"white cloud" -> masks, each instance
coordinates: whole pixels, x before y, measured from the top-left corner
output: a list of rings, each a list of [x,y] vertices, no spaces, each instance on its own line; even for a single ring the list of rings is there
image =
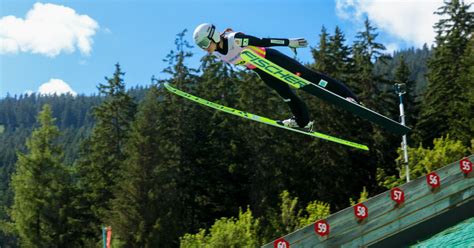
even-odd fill
[[[67,83],[60,79],[56,79],[52,78],[48,82],[44,83],[39,87],[38,92],[41,95],[51,95],[55,94],[57,95],[66,94],[70,94],[74,96],[78,95],[77,94]]]
[[[432,26],[439,20],[440,16],[433,13],[443,5],[443,0],[336,0],[336,9],[337,15],[341,18],[350,20],[361,21],[364,15],[367,15],[369,19],[376,27],[393,36],[410,44],[420,47],[425,43],[430,44],[434,42],[435,33]]]
[[[77,14],[74,9],[60,5],[51,4],[35,3],[33,9],[29,10],[24,19],[13,16],[7,16],[0,18],[0,54],[5,53],[29,52],[53,57],[63,52],[71,53],[75,51],[76,47],[80,50],[82,54],[89,55],[92,49],[93,37],[99,27],[97,22],[88,16]]]

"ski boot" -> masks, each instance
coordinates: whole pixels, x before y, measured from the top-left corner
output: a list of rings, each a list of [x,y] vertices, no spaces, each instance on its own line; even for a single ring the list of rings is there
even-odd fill
[[[349,97],[344,98],[348,101],[353,102],[351,103],[359,104],[354,98],[350,97]]]
[[[363,106],[365,105],[361,102],[357,102],[354,98],[350,97],[349,97],[344,98],[348,101],[353,102],[351,103],[357,104]]]
[[[284,126],[297,129],[302,129],[308,131],[312,131],[313,127],[314,121],[309,121],[306,126],[302,127],[299,126],[296,121],[295,117],[294,116],[290,118],[282,121],[278,121],[277,123]]]

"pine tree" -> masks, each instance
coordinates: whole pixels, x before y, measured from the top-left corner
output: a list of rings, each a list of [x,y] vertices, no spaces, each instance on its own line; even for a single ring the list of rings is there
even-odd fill
[[[133,120],[136,106],[133,100],[125,91],[125,85],[122,78],[124,74],[121,70],[119,64],[115,64],[116,69],[112,78],[105,78],[107,83],[99,85],[99,92],[106,98],[98,107],[94,108],[94,116],[96,119],[96,124],[89,138],[82,144],[80,161],[78,163],[77,168],[79,180],[79,186],[83,193],[83,203],[90,206],[90,209],[84,209],[84,239],[94,239],[100,232],[100,225],[108,219],[107,216],[110,209],[110,200],[113,199],[113,193],[117,185],[121,179],[120,175],[125,157],[124,148],[127,140],[131,121]]]
[[[313,68],[319,71],[330,74],[334,71],[334,68],[331,68],[331,64],[330,61],[332,61],[330,57],[329,49],[330,49],[328,45],[329,41],[328,32],[327,34],[327,30],[324,26],[321,28],[321,32],[318,47],[311,50],[313,57],[317,63],[313,64]]]
[[[15,227],[19,236],[21,245],[27,247],[63,247],[76,245],[74,232],[71,228],[70,221],[72,221],[69,215],[71,210],[71,180],[69,172],[62,163],[62,148],[54,142],[60,134],[58,129],[55,125],[50,106],[45,104],[38,116],[39,127],[35,129],[27,142],[28,152],[19,154],[19,159],[16,165],[17,169],[12,177],[12,186],[15,196],[11,212]]]
[[[352,79],[356,93],[365,106],[393,119],[398,118],[398,110],[396,102],[396,96],[393,90],[392,82],[387,79],[385,75],[378,75],[374,73],[374,66],[377,61],[381,62],[388,59],[384,52],[385,48],[383,44],[377,42],[378,33],[376,28],[372,26],[368,19],[365,20],[365,28],[357,34],[353,47],[353,57],[354,69]],[[371,144],[368,156],[358,156],[353,159],[353,163],[357,164],[360,167],[356,170],[361,172],[360,177],[366,181],[361,184],[367,187],[369,192],[377,191],[375,181],[376,168],[381,167],[391,171],[395,170],[394,160],[396,156],[396,149],[399,145],[399,138],[377,125],[363,121],[368,124],[360,125],[357,131],[361,134],[371,134],[360,136],[360,141],[364,141]],[[367,182],[372,183],[367,186]]]
[[[474,79],[474,35],[471,36],[464,55],[461,60],[461,63],[465,66],[465,70],[459,78],[459,82],[463,88],[468,89],[466,93],[466,102],[460,106],[460,112],[462,113],[463,117],[456,126],[461,128],[455,132],[453,132],[453,136],[458,139],[462,141],[466,146],[466,138],[470,137],[474,137],[474,93],[473,85]]]
[[[359,188],[359,182],[349,179],[353,177],[353,170],[349,167],[356,166],[351,160],[351,149],[341,149],[340,145],[327,142],[323,140],[311,139],[301,150],[297,152],[303,168],[295,178],[306,178],[300,181],[298,189],[310,188],[300,197],[305,202],[309,202],[316,198],[321,200],[330,202],[338,209],[345,207],[347,196],[356,193],[352,188]],[[357,129],[360,124],[360,119],[356,118],[350,113],[341,108],[309,96],[306,101],[310,108],[316,124],[316,130],[347,139],[359,141]],[[346,79],[350,79],[350,48],[344,44],[345,39],[344,35],[340,29],[336,27],[334,36],[327,34],[326,40],[321,40],[319,45],[315,48],[313,54],[318,54],[319,57],[325,57],[326,59],[322,60],[315,57],[315,61],[314,68],[325,68],[325,70],[318,70],[319,72],[327,75],[337,80]],[[338,187],[338,192],[329,189],[334,187]],[[327,177],[329,174],[338,176],[331,177]],[[318,160],[314,160],[314,156],[318,157]],[[362,155],[357,151],[357,156]],[[313,154],[309,157],[307,154]]]
[[[174,211],[181,211],[180,215],[181,231],[192,232],[203,226],[210,226],[216,217],[229,215],[237,213],[239,204],[234,204],[241,199],[247,187],[241,183],[248,182],[248,175],[242,175],[242,160],[249,158],[242,153],[247,150],[241,146],[243,138],[241,138],[243,132],[238,127],[246,124],[235,121],[235,117],[214,111],[184,99],[166,94],[165,103],[172,114],[162,117],[172,129],[168,138],[177,144],[177,149],[174,155],[179,167],[177,178],[177,183],[179,199],[183,207]],[[232,107],[237,107],[241,99],[238,95],[238,89],[241,82],[235,72],[230,66],[218,61],[212,56],[205,56],[202,60],[202,74],[199,78],[194,74],[195,70],[184,66],[185,59],[193,55],[188,50],[189,46],[184,39],[184,32],[177,35],[176,44],[177,49],[167,56],[167,60],[171,65],[164,71],[172,75],[168,82],[200,97]]]
[[[227,207],[236,202],[247,203],[246,198],[241,197],[246,194],[246,186],[244,186],[248,181],[248,175],[244,165],[247,158],[245,152],[249,146],[245,141],[242,134],[250,123],[237,117],[198,106],[192,117],[195,122],[195,128],[199,150],[196,154],[196,166],[200,168],[201,179],[197,188],[206,200],[201,200],[199,209],[202,222],[208,226],[212,225],[215,216],[228,216],[236,214],[239,206]],[[202,73],[198,80],[195,90],[196,94],[217,103],[234,108],[241,109],[240,103],[249,101],[256,96],[248,94],[249,99],[240,95],[240,90],[245,83],[239,77],[238,73],[228,64],[218,60],[213,56],[205,56],[201,67]],[[207,184],[212,184],[216,187],[201,187]],[[215,206],[211,209],[205,207],[210,205]],[[253,111],[244,106],[245,111]]]
[[[196,162],[200,156],[202,130],[197,129],[200,126],[197,111],[198,106],[194,103],[172,94],[166,94],[163,103],[166,108],[168,114],[163,114],[162,117],[163,126],[169,127],[166,137],[167,143],[171,143],[175,144],[172,155],[173,168],[176,172],[173,179],[175,180],[177,190],[175,194],[178,204],[170,210],[170,214],[178,216],[175,220],[180,227],[176,235],[180,235],[184,232],[193,231],[199,229],[201,208],[199,202],[202,197],[199,190],[206,187],[200,181],[204,178],[199,174],[202,170]],[[193,93],[196,87],[196,81],[195,70],[185,65],[186,60],[193,55],[189,50],[190,46],[188,42],[184,39],[187,29],[178,34],[175,41],[176,51],[171,51],[167,56],[166,60],[169,66],[163,71],[171,76],[167,82],[187,92]],[[172,240],[172,244],[177,245],[179,241],[177,238]]]
[[[385,48],[383,44],[376,42],[377,35],[376,28],[371,25],[370,21],[366,18],[364,25],[365,29],[357,33],[356,40],[353,47],[354,69],[355,74],[354,78],[357,83],[356,93],[360,97],[362,102],[367,106],[371,108],[381,110],[381,105],[382,106],[378,100],[380,100],[383,80],[379,77],[374,76],[373,70],[375,61],[386,59],[386,57],[382,55]]]
[[[420,120],[417,126],[416,138],[424,144],[429,146],[434,138],[443,136],[447,134],[460,139],[467,145],[472,134],[469,131],[469,126],[472,121],[472,112],[467,112],[466,105],[469,101],[468,93],[472,91],[472,81],[467,81],[462,79],[468,72],[469,64],[460,63],[460,58],[472,56],[472,49],[470,54],[465,54],[468,47],[468,43],[474,31],[474,12],[469,11],[471,4],[465,4],[464,1],[456,0],[444,1],[444,6],[440,7],[436,13],[442,17],[435,25],[434,28],[437,34],[433,57],[429,60],[428,87],[423,99]]]
[[[351,48],[345,44],[345,36],[340,28],[336,26],[334,35],[330,36],[329,41],[330,39],[329,48],[329,52],[331,59],[330,64],[331,62],[333,70],[326,72],[330,75],[347,84],[351,87],[348,75],[352,72],[351,65],[350,67],[351,61],[350,57],[351,53]]]
[[[241,154],[245,149],[237,149],[236,144],[241,144],[241,131],[236,129],[241,124],[236,124],[235,117],[213,111],[194,103],[171,94],[165,94],[163,103],[169,113],[161,115],[163,126],[169,126],[169,131],[165,138],[176,145],[176,149],[173,154],[176,170],[177,194],[180,208],[174,207],[172,212],[179,215],[177,222],[181,224],[179,232],[194,232],[203,226],[210,226],[216,217],[234,214],[238,211],[238,207],[235,203],[246,188],[239,183],[243,181],[249,181],[247,177],[241,175],[242,168],[237,154]],[[167,81],[175,86],[197,96],[217,102],[224,105],[236,107],[239,102],[237,76],[230,66],[221,62],[217,62],[213,56],[204,56],[201,67],[202,74],[199,78],[194,74],[195,70],[185,66],[185,60],[193,55],[188,50],[190,46],[184,38],[186,30],[176,36],[176,51],[171,51],[166,60],[170,64],[164,71],[172,76]],[[248,157],[241,155],[240,160]]]
[[[114,194],[116,199],[112,200],[112,213],[110,221],[114,231],[124,247],[166,247],[166,244],[171,244],[173,240],[177,240],[180,232],[179,227],[176,196],[176,186],[174,182],[177,168],[171,160],[174,151],[176,147],[171,140],[166,139],[168,127],[161,120],[166,113],[167,106],[162,102],[163,92],[152,86],[141,104],[135,120],[132,125],[126,149],[127,158],[124,162],[128,165],[121,170],[123,180],[117,186]]]

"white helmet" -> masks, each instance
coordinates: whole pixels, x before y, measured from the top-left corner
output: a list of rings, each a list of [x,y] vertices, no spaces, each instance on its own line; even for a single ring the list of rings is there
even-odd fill
[[[218,32],[213,24],[205,23],[203,23],[196,27],[194,31],[193,36],[195,42],[199,47],[203,49],[207,49],[210,46],[211,40],[217,43],[220,41],[220,32]]]

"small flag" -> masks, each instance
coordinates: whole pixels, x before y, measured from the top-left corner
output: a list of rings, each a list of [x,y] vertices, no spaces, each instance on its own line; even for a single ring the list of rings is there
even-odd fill
[[[109,225],[109,227],[107,227],[107,243],[106,241],[107,245],[106,248],[110,248],[111,246],[110,247],[112,234],[112,229]]]

